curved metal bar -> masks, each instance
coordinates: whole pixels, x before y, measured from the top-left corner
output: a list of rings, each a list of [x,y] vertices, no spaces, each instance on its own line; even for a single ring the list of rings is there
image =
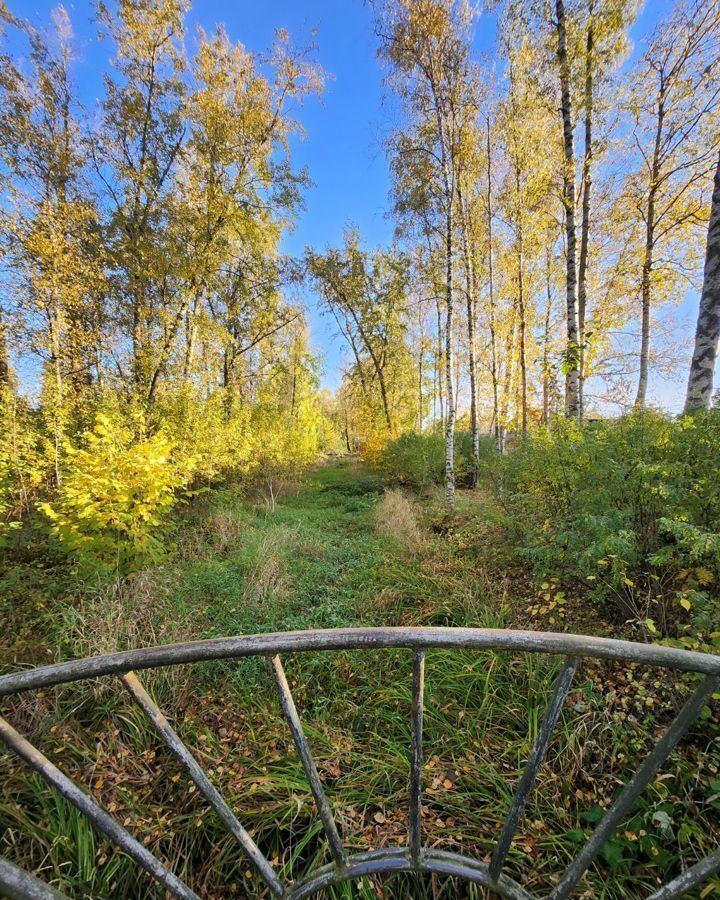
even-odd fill
[[[134,838],[117,822],[91,797],[83,791],[8,723],[0,716],[0,739],[64,797],[91,820],[93,824],[137,863],[165,887],[172,896],[186,900],[201,900],[194,892],[162,864],[159,860]]]
[[[261,852],[254,841],[239,821],[219,792],[210,781],[203,769],[185,746],[164,715],[146,691],[140,681],[134,673],[128,673],[120,678],[129,694],[146,715],[159,735],[180,762],[201,793],[236,840],[257,872],[275,897],[283,897],[285,890],[270,863]]]
[[[496,883],[491,880],[486,864],[460,854],[435,850],[422,850],[418,862],[414,861],[408,848],[400,848],[372,851],[347,857],[346,866],[342,868],[333,865],[329,865],[315,871],[292,887],[288,896],[289,900],[302,900],[341,882],[366,875],[385,874],[396,872],[425,872],[453,876],[485,886],[507,900],[533,900],[532,895],[513,880],[502,874]]]
[[[465,649],[544,653],[617,660],[720,676],[720,656],[658,645],[579,635],[515,630],[433,627],[369,627],[365,628],[345,628],[248,635],[189,642],[120,652],[61,663],[0,676],[0,696],[69,682],[138,670],[203,661],[309,651],[392,648],[421,649]]]
[[[509,900],[534,900],[533,895],[520,886],[516,881],[502,874],[497,880],[493,880],[489,874],[489,867],[483,862],[451,852],[435,850],[425,850],[421,858],[421,870],[427,872],[454,876],[483,885],[496,894]]]
[[[698,886],[709,877],[720,872],[720,849],[693,866],[651,895],[647,900],[673,900],[693,888]]]
[[[0,895],[15,900],[68,900],[68,898],[30,873],[16,866],[7,859],[0,857]]]

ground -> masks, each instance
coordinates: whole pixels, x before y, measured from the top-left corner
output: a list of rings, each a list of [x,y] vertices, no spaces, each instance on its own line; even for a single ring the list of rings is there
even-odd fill
[[[169,560],[115,588],[80,582],[59,563],[39,566],[29,545],[7,558],[1,571],[8,661],[46,659],[195,637],[334,626],[397,624],[496,626],[617,634],[620,626],[551,576],[536,585],[512,549],[500,505],[487,486],[461,494],[457,518],[448,521],[437,498],[386,491],[378,475],[354,459],[340,459],[317,468],[275,504],[237,488],[210,491],[189,503],[180,515]],[[262,892],[229,838],[116,683],[68,687],[6,705],[8,717],[76,778],[204,897],[247,896]],[[550,693],[559,661],[528,655],[434,651],[427,657],[423,823],[425,843],[489,858]],[[145,676],[148,687],[262,848],[289,879],[330,858],[265,662],[257,660],[204,665]],[[539,894],[546,892],[692,685],[642,668],[589,664],[580,669],[505,870]],[[406,651],[311,654],[285,660],[287,676],[347,846],[357,850],[406,842],[411,654]],[[720,806],[718,723],[710,717],[696,727],[581,885],[588,897],[639,897],[710,848]],[[2,781],[0,851],[78,897],[161,896],[64,804],[6,755],[0,763]],[[337,897],[481,897],[481,891],[441,879],[424,881],[398,877],[375,885],[366,879],[338,890]]]

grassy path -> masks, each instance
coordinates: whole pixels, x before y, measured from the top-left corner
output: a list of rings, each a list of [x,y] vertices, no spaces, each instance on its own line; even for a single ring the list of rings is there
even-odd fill
[[[532,625],[538,603],[504,543],[497,510],[480,496],[465,498],[452,529],[430,499],[419,503],[394,491],[385,494],[377,478],[353,461],[341,461],[314,470],[300,489],[282,498],[275,509],[230,490],[214,493],[187,510],[172,561],[111,594],[91,594],[54,615],[54,639],[67,653],[96,652],[122,646],[220,634],[365,624]],[[426,843],[488,859],[552,687],[557,662],[536,657],[438,651],[427,654],[426,710],[427,758],[424,773],[423,825]],[[43,747],[207,898],[254,896],[260,889],[225,833],[116,686],[74,687],[44,700],[32,715],[21,709]],[[263,660],[213,664],[148,677],[152,691],[256,839],[287,879],[330,859],[317,816]],[[410,656],[409,652],[310,654],[284,661],[295,697],[346,844],[356,851],[406,842],[409,762]],[[626,775],[626,765],[647,747],[654,731],[671,713],[672,686],[652,685],[642,671],[617,672],[596,664],[581,671],[507,863],[507,871],[533,891],[546,892]],[[583,885],[588,897],[644,897],[660,876],[707,845],[715,813],[706,771],[712,734],[700,730],[650,791]],[[0,763],[0,776],[7,786],[0,809],[0,850],[79,897],[150,897],[153,889],[63,804],[54,800],[36,780],[6,760]],[[337,890],[338,897],[426,898],[480,896],[480,891],[441,880],[427,881],[398,876],[380,885],[365,879]],[[572,597],[547,609],[543,626],[573,627]],[[71,889],[67,873],[80,871],[84,883]]]

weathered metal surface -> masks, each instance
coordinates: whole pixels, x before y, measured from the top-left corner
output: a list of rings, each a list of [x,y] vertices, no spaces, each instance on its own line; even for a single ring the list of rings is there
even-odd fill
[[[418,862],[420,857],[421,845],[421,776],[422,766],[424,689],[425,656],[424,651],[416,651],[413,660],[413,674],[411,724],[411,738],[412,742],[411,759],[409,811],[409,846],[412,859]]]
[[[486,864],[459,854],[436,850],[422,850],[418,862],[414,861],[408,848],[399,848],[373,851],[348,857],[344,870],[331,865],[318,869],[305,879],[293,885],[289,893],[289,900],[299,900],[315,895],[332,885],[371,874],[386,874],[396,872],[419,872],[434,873],[452,876],[491,888],[496,894],[509,900],[533,900],[533,896],[513,880],[503,875],[496,883],[491,881]]]
[[[0,896],[6,897],[12,900],[68,900],[68,898],[33,875],[16,866],[4,858],[0,856]]]
[[[291,733],[307,779],[317,805],[325,833],[329,843],[334,860],[338,866],[344,866],[346,857],[330,806],[301,724],[280,658],[276,655],[272,661],[282,709],[290,727]]]
[[[698,886],[711,876],[720,872],[720,849],[693,866],[651,895],[647,900],[672,900],[682,895],[693,888]]]
[[[663,646],[596,637],[516,630],[430,627],[378,627],[374,628],[348,628],[249,635],[212,639],[120,652],[21,671],[0,677],[0,696],[62,683],[138,670],[203,661],[318,650],[398,648],[416,649],[455,648],[560,654],[577,657],[590,657],[631,662],[720,676],[720,656]]]
[[[671,752],[693,723],[720,683],[720,677],[707,676],[691,696],[635,774],[625,787],[598,825],[584,846],[570,864],[553,891],[549,895],[549,900],[565,900],[602,848],[631,809],[637,799],[656,774]]]
[[[93,825],[164,886],[172,896],[186,900],[199,900],[197,895],[158,860],[87,794],[83,791],[8,723],[0,716],[0,739],[47,782],[80,811],[89,818]]]
[[[576,658],[568,658],[558,676],[554,693],[549,705],[535,743],[520,780],[500,837],[492,856],[489,872],[493,881],[499,877],[510,847],[524,808],[549,745],[551,737],[571,685],[577,665]]]
[[[275,896],[280,897],[284,896],[285,890],[273,868],[217,790],[209,780],[205,772],[188,750],[134,673],[128,673],[120,678],[132,698],[145,713],[158,734],[183,766],[192,780],[226,827],[236,839],[257,872]]]
[[[576,658],[590,657],[705,673],[705,678],[565,872],[547,900],[565,900],[600,850],[720,684],[720,657],[657,646],[582,636],[488,629],[416,628],[361,628],[239,636],[124,652],[14,673],[0,678],[0,695],[111,674],[120,675],[124,685],[250,859],[272,893],[287,900],[299,900],[348,879],[397,871],[445,874],[477,883],[510,900],[531,900],[532,894],[500,872],[572,680]],[[424,651],[439,648],[563,654],[567,656],[537,739],[523,773],[490,865],[458,854],[421,847],[420,815],[423,733]],[[283,711],[319,811],[334,861],[285,888],[274,870],[145,690],[133,670],[226,658],[239,658],[258,655],[271,657]],[[346,856],[280,660],[279,653],[385,648],[414,649],[411,721],[409,828],[408,846]],[[195,894],[11,726],[0,717],[0,739],[89,818],[93,824],[177,897],[198,899]],[[62,896],[0,858],[0,887],[9,895],[38,900]],[[670,900],[697,886],[720,869],[719,850],[653,894],[649,900]],[[5,887],[12,876],[21,887]]]

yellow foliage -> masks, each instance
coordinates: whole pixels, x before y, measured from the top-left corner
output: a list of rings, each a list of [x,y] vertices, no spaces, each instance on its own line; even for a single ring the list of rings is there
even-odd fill
[[[40,503],[39,507],[51,521],[53,531],[68,550],[77,551],[80,559],[92,564],[110,567],[124,575],[146,562],[157,560],[164,551],[160,537],[165,518],[178,499],[178,492],[188,484],[196,461],[191,457],[180,462],[173,454],[174,445],[164,430],[149,436],[117,423],[106,415],[99,415],[94,430],[84,435],[84,447],[66,447],[67,462],[58,500],[54,503]]]

